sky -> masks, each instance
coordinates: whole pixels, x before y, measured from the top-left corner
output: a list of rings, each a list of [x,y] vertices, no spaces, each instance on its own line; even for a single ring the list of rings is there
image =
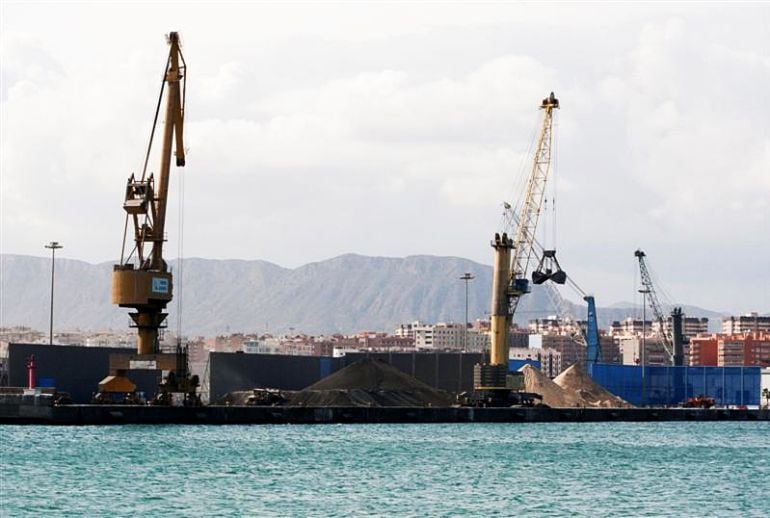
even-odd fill
[[[289,268],[347,253],[394,257],[422,254],[463,257],[491,265],[490,238],[501,229],[502,202],[517,203],[531,164],[530,148],[541,117],[539,102],[553,90],[562,104],[556,118],[554,161],[538,238],[556,251],[562,267],[601,306],[638,299],[639,277],[634,251],[643,248],[657,282],[669,301],[729,312],[770,312],[770,3],[339,3],[175,2],[47,3],[2,1],[0,11],[0,253],[45,256],[44,244],[55,239],[65,246],[56,256],[96,263],[119,258],[124,226],[123,198],[127,176],[141,170],[167,52],[165,33],[179,31],[188,68],[185,129],[186,167],[172,170],[166,256],[266,260]]]

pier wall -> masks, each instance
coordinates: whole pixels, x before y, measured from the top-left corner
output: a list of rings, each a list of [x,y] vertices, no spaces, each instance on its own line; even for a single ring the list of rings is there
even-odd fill
[[[111,354],[136,354],[136,349],[101,347],[67,346],[59,345],[9,343],[8,373],[10,386],[26,387],[28,378],[27,358],[34,354],[38,384],[55,387],[60,391],[68,392],[75,403],[89,403],[101,380],[109,374],[109,358]],[[160,373],[156,371],[130,370],[127,375],[137,386],[137,390],[145,393],[148,398],[155,394],[160,380]]]

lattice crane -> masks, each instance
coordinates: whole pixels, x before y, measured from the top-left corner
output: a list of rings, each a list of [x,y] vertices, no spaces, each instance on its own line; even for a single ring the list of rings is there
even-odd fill
[[[674,308],[672,315],[672,328],[670,331],[666,325],[666,319],[661,305],[651,276],[645,260],[646,253],[639,249],[633,254],[637,257],[639,265],[641,281],[657,322],[660,328],[665,351],[669,356],[673,365],[682,365],[683,361],[683,357],[681,333],[681,325],[682,313],[681,308]]]
[[[522,205],[516,212],[520,219],[512,240],[506,233],[496,234],[491,244],[495,251],[491,317],[491,336],[490,359],[488,364],[478,364],[474,372],[474,390],[504,393],[508,386],[509,329],[520,298],[530,291],[528,273],[533,254],[533,245],[545,193],[546,183],[552,166],[552,133],[554,109],[559,109],[559,101],[552,92],[540,105],[543,115],[531,170],[528,178],[526,192]],[[540,283],[549,279],[564,282],[567,276],[559,269],[554,273],[550,268],[533,282]],[[553,255],[540,260],[551,263],[556,260]]]

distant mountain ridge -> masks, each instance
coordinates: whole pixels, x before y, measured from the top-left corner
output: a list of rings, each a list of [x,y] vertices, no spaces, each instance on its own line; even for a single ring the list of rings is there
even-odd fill
[[[175,299],[169,306],[169,329],[176,329],[180,301],[183,334],[210,336],[232,332],[284,333],[292,330],[311,334],[350,333],[366,330],[392,332],[399,324],[419,320],[425,322],[462,322],[465,314],[465,283],[459,279],[467,271],[476,278],[469,283],[469,320],[488,317],[491,292],[491,267],[461,258],[418,255],[401,258],[374,257],[347,254],[289,269],[263,260],[216,260],[195,258],[185,259],[180,268],[178,260],[169,262],[175,277]],[[110,281],[113,262],[93,264],[71,259],[56,259],[55,330],[127,329],[129,320],[128,311],[110,304]],[[0,314],[3,326],[24,325],[40,330],[48,329],[50,301],[50,258],[4,254],[0,258]],[[555,313],[541,287],[535,286],[518,306],[515,320],[520,324]],[[635,314],[633,309],[612,307],[598,309],[600,327],[606,328],[610,322]],[[685,306],[688,315],[720,318],[720,313]],[[569,303],[576,318],[585,319],[585,305]]]

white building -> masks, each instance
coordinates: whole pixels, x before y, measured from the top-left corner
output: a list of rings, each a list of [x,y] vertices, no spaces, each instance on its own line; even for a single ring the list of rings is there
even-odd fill
[[[277,338],[266,338],[264,339],[244,341],[242,345],[242,351],[247,354],[282,354],[282,349],[280,340]]]
[[[356,353],[360,352],[360,348],[351,347],[347,346],[334,346],[332,356],[335,358],[343,357],[350,353]]]
[[[760,316],[756,311],[748,314],[740,316],[732,316],[724,318],[722,322],[722,333],[729,335],[736,335],[743,334],[747,332],[770,332],[770,316]]]
[[[395,331],[397,336],[414,337],[414,344],[417,349],[444,350],[448,349],[473,351],[478,352],[485,350],[489,345],[489,337],[486,332],[471,328],[466,328],[462,323],[450,323],[422,324],[415,322],[411,324],[402,325]]]
[[[552,335],[571,335],[580,331],[581,326],[585,326],[585,321],[576,321],[568,318],[566,319],[555,316],[549,316],[545,318],[529,320],[528,325],[528,329],[531,334]]]
[[[404,324],[400,324],[398,328],[394,331],[394,335],[398,337],[405,338],[415,338],[415,329],[425,327],[425,325],[418,321],[415,321],[410,323]]]
[[[622,364],[627,365],[637,365],[641,364],[642,358],[642,344],[645,343],[644,365],[671,365],[670,358],[661,339],[648,336],[644,342],[641,338],[634,336],[625,336],[617,338]]]
[[[685,338],[698,336],[700,334],[704,334],[708,333],[708,318],[702,317],[685,317],[682,318],[682,332]],[[664,322],[664,328],[669,337],[673,335],[673,327],[672,318],[669,316]],[[654,334],[660,334],[660,323],[657,321],[652,321],[652,330]]]
[[[562,371],[562,355],[559,351],[549,348],[533,347],[531,346],[527,348],[513,347],[509,349],[509,359],[514,360],[531,360],[540,362],[540,370],[550,378],[556,377]],[[531,335],[535,337],[540,335]]]

